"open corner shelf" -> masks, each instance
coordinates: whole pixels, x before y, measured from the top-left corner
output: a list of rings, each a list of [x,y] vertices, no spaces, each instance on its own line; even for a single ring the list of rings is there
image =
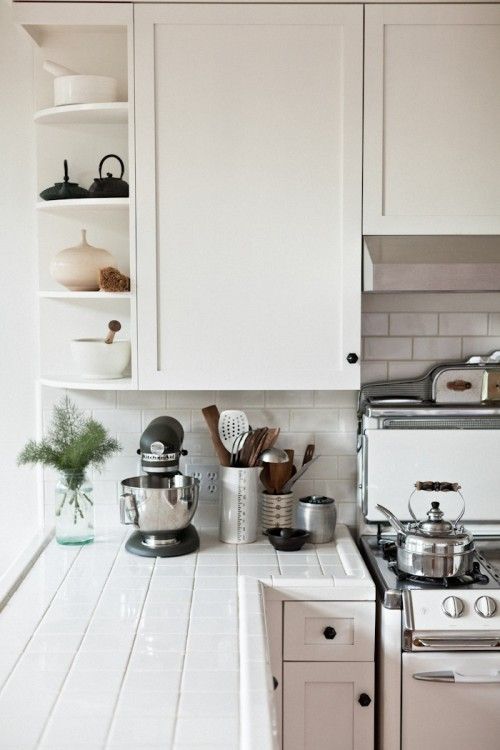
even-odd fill
[[[94,210],[111,210],[115,209],[128,210],[130,203],[129,198],[83,198],[81,199],[69,199],[45,201],[41,200],[37,201],[36,206],[37,211],[50,212],[60,212]]]
[[[127,123],[129,107],[128,102],[107,102],[104,103],[65,105],[43,109],[35,113],[34,118],[35,122],[43,124],[114,124]]]
[[[40,290],[38,293],[40,298],[45,299],[83,300],[125,300],[132,299],[135,295],[131,292],[112,292],[98,291],[92,292],[56,291],[50,291]]]
[[[86,390],[135,390],[137,386],[131,377],[127,377],[119,379],[95,380],[81,380],[75,379],[71,374],[66,378],[60,376],[48,377],[41,377],[38,382],[43,386],[65,389]]]

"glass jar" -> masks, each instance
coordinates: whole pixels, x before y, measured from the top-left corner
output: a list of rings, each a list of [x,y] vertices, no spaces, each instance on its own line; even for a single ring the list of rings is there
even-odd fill
[[[92,496],[93,488],[83,472],[66,472],[61,474],[55,490],[55,530],[57,543],[68,545],[80,545],[89,543],[94,540],[94,504]]]

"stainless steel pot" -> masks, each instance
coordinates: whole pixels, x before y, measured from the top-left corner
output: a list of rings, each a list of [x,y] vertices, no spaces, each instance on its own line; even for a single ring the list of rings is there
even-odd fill
[[[392,512],[383,506],[377,505],[378,509],[384,514],[397,533],[396,543],[397,551],[397,564],[400,571],[418,577],[449,578],[467,574],[472,572],[475,548],[473,537],[459,522],[465,512],[465,504],[458,485],[445,482],[416,482],[416,490],[444,492],[455,491],[462,497],[463,506],[456,520],[452,522],[445,520],[438,501],[433,501],[427,515],[427,520],[419,521],[414,514],[411,503],[413,492],[407,505],[414,521],[405,526]]]
[[[140,476],[128,478],[121,482],[123,490],[120,500],[120,516],[122,524],[135,525],[144,534],[161,536],[173,531],[181,530],[189,525],[197,509],[199,494],[199,479],[178,474],[173,476]]]
[[[316,544],[326,543],[333,539],[336,523],[337,514],[334,499],[323,496],[318,496],[315,495],[302,498],[298,501],[296,511],[296,527],[310,532],[309,542]]]

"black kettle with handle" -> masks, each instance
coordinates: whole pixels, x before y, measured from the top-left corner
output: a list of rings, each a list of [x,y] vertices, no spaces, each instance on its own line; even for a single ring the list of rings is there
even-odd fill
[[[108,154],[100,161],[99,168],[99,177],[95,179],[89,189],[90,196],[94,198],[117,198],[129,196],[129,186],[127,182],[123,180],[124,169],[124,164],[121,158],[114,154]],[[107,172],[105,177],[102,176],[102,168],[105,161],[110,158],[115,158],[119,163],[121,167],[121,172],[120,177],[113,177],[112,173]]]

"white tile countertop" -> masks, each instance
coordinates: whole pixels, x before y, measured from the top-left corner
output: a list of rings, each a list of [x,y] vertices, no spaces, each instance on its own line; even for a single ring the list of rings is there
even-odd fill
[[[216,508],[201,506],[195,519],[202,543],[197,554],[167,559],[137,557],[124,550],[123,543],[129,532],[116,527],[87,547],[64,548],[51,541],[0,614],[0,750],[66,750],[70,748],[90,750],[202,750],[275,750],[276,734],[264,610],[264,595],[284,599],[375,599],[374,586],[346,527],[338,526],[334,543],[314,547],[310,544],[297,553],[276,553],[264,537],[252,545],[226,545],[218,541]]]

